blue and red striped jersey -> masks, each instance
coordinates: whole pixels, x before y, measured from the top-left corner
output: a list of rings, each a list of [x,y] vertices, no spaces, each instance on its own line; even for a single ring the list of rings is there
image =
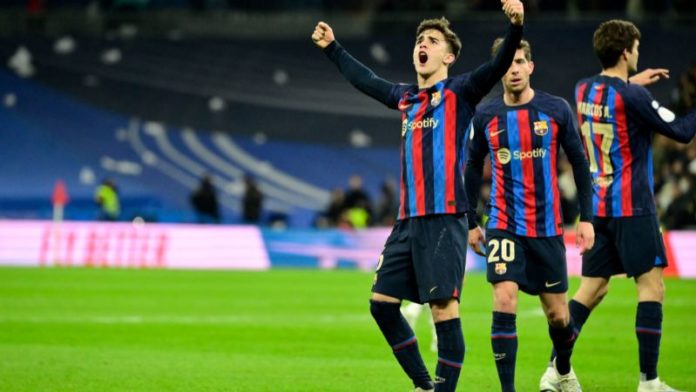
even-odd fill
[[[656,208],[653,190],[653,164],[651,143],[655,131],[678,141],[687,142],[692,139],[696,130],[696,110],[680,120],[670,111],[659,104],[646,89],[640,86],[628,84],[620,78],[597,75],[578,82],[575,93],[580,130],[585,149],[590,165],[593,183],[593,212],[596,217],[625,217],[655,214]]]
[[[503,230],[526,237],[544,237],[562,235],[563,228],[557,167],[560,146],[565,152],[573,168],[574,177],[578,186],[582,220],[591,221],[590,180],[588,168],[572,111],[566,101],[561,98],[536,90],[533,99],[528,103],[517,106],[506,106],[502,96],[491,100],[479,106],[471,124],[471,139],[466,173],[467,191],[472,202],[477,199],[478,189],[470,189],[470,178],[481,172],[486,155],[490,154],[492,178],[487,228]],[[479,181],[472,178],[472,188]]]
[[[386,105],[401,112],[401,168],[399,220],[407,218],[436,214],[465,213],[468,209],[462,169],[465,159],[466,130],[478,103],[502,77],[511,63],[523,32],[522,26],[510,25],[502,45],[496,56],[472,72],[445,79],[430,87],[421,89],[416,84],[395,84],[380,78],[369,69],[352,57],[338,42],[334,41],[323,50],[338,67],[340,71],[356,88]]]
[[[392,91],[391,102],[398,102],[397,106],[402,114],[401,176],[399,219],[426,215],[465,212],[468,206],[464,189],[462,168],[464,157],[462,146],[466,139],[465,131],[476,106],[465,98],[468,74],[444,80],[429,88],[419,90],[416,85],[399,86]]]

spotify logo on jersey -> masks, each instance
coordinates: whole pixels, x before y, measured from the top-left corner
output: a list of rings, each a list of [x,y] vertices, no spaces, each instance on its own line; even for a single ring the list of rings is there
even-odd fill
[[[510,162],[511,158],[511,154],[509,149],[506,148],[502,148],[497,151],[497,157],[498,161],[502,164],[506,164]]]

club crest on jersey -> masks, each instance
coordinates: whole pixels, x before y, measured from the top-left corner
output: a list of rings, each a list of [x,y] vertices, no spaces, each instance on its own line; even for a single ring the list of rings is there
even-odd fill
[[[495,273],[499,275],[502,275],[506,273],[507,272],[507,268],[506,263],[496,263],[495,266]]]
[[[534,133],[538,136],[543,136],[547,134],[549,129],[548,122],[546,121],[535,121],[533,125],[534,125]]]
[[[431,106],[437,106],[442,100],[442,95],[440,91],[435,91],[437,92],[432,93],[431,100],[430,102]]]

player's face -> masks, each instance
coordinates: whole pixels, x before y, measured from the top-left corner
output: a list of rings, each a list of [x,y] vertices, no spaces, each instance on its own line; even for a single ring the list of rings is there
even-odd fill
[[[639,50],[638,52],[639,45],[639,41],[635,40],[633,45],[632,52],[628,52],[627,55],[627,60],[628,64],[629,72],[636,72],[638,68],[637,66],[639,55]]]
[[[534,67],[534,63],[526,59],[524,51],[522,49],[518,49],[515,54],[513,61],[507,72],[503,77],[503,85],[506,93],[519,93],[525,90],[529,85],[530,77],[533,72]]]
[[[435,29],[429,29],[422,32],[417,38],[413,53],[413,61],[417,73],[422,76],[427,77],[435,73],[443,67],[447,68],[455,59],[448,46],[447,42],[443,33]]]

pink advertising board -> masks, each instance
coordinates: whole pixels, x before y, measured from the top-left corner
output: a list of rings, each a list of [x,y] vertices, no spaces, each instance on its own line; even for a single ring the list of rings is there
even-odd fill
[[[225,226],[174,224],[70,222],[54,223],[50,221],[0,221],[0,264],[33,266],[44,265],[163,268],[219,269],[265,269],[270,267],[270,262],[260,230],[254,226]]]

